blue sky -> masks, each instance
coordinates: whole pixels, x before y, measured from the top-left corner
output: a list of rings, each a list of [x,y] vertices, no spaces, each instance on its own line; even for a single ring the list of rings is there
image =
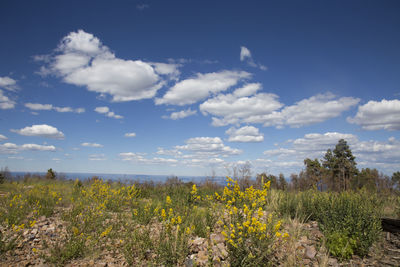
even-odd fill
[[[320,158],[343,137],[349,143],[360,168],[371,167],[389,175],[400,169],[400,15],[400,3],[396,1],[125,1],[6,1],[0,3],[0,166],[16,171],[46,171],[49,167],[61,172],[82,172],[209,176],[214,171],[219,175],[225,175],[234,167],[249,161],[254,174],[264,171],[275,174],[283,173],[287,176],[302,169],[304,158]]]

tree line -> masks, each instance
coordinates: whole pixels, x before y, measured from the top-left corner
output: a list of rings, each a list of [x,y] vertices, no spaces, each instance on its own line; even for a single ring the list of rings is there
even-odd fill
[[[379,172],[377,169],[363,168],[361,170],[357,169],[355,158],[348,144],[344,139],[340,139],[333,150],[328,149],[322,160],[306,158],[304,161],[304,169],[298,174],[291,174],[289,184],[281,173],[279,176],[263,173],[257,175],[257,184],[262,180],[267,181],[271,181],[271,187],[283,190],[306,190],[314,188],[323,191],[341,191],[356,190],[364,188],[367,190],[384,193],[392,191],[400,188],[400,171],[396,172],[390,177]]]

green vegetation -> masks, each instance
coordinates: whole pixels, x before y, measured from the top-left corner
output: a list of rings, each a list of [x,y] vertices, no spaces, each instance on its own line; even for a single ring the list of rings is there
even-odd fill
[[[42,241],[41,246],[29,248],[48,262],[63,265],[75,259],[93,257],[104,251],[122,255],[129,265],[162,265],[169,266],[184,265],[193,251],[192,241],[201,238],[207,241],[206,248],[209,265],[216,260],[223,261],[231,266],[256,266],[282,264],[296,265],[296,259],[285,256],[277,257],[279,250],[287,250],[290,244],[295,245],[298,235],[291,224],[295,221],[317,221],[324,236],[319,246],[324,246],[331,255],[341,260],[349,259],[353,255],[366,256],[381,233],[380,218],[382,214],[396,217],[400,212],[400,198],[397,194],[398,174],[394,174],[391,183],[375,170],[367,169],[357,170],[354,158],[345,141],[341,140],[333,151],[328,150],[321,164],[318,159],[304,161],[305,169],[298,175],[292,175],[292,183],[287,183],[282,174],[278,177],[265,173],[257,175],[256,181],[250,180],[250,169],[248,165],[233,171],[237,179],[227,178],[227,185],[222,187],[209,180],[200,185],[182,182],[176,177],[170,177],[164,184],[107,182],[95,177],[87,181],[58,180],[54,171],[50,168],[45,177],[26,177],[18,181],[12,181],[7,177],[0,186],[0,227],[5,230],[0,232],[0,254],[8,253],[19,244],[34,229],[38,229],[37,222],[49,217],[63,227],[55,229],[56,242]],[[211,236],[222,235],[223,257],[215,259],[213,252],[215,244]]]

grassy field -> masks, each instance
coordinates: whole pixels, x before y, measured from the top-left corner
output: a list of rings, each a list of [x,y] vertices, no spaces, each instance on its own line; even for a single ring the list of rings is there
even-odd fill
[[[200,185],[173,180],[161,185],[143,184],[125,184],[94,179],[86,182],[38,179],[0,184],[0,254],[9,261],[20,256],[14,252],[19,249],[34,258],[50,264],[65,265],[72,262],[87,261],[96,264],[98,258],[108,262],[112,258],[120,265],[165,266],[203,265],[214,266],[303,266],[304,251],[299,251],[299,238],[309,235],[300,227],[315,221],[322,236],[312,245],[318,254],[308,259],[320,266],[328,266],[328,259],[333,258],[343,262],[357,255],[360,259],[369,254],[374,245],[380,242],[381,232],[380,215],[396,217],[398,213],[399,199],[393,196],[382,197],[366,191],[337,193],[329,193],[312,190],[303,192],[289,192],[269,189],[269,183],[255,185],[247,188],[240,188],[237,182],[227,177],[227,187],[221,187],[211,183]]]

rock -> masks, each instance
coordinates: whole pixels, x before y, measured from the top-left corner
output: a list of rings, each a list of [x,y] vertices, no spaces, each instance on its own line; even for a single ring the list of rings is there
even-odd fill
[[[221,234],[212,234],[211,233],[210,238],[213,243],[223,243],[224,241],[224,236]]]
[[[193,245],[195,246],[199,246],[203,244],[205,240],[205,238],[197,237],[199,238],[194,239],[192,242]]]
[[[340,267],[339,266],[337,259],[331,258],[329,258],[328,262],[328,266],[336,267]]]
[[[196,263],[200,265],[206,265],[208,261],[208,256],[206,251],[202,250],[203,251],[199,251],[198,255],[197,253]]]
[[[32,229],[31,233],[32,235],[36,235],[38,233],[38,229],[37,228],[33,228],[35,229]]]
[[[316,250],[314,246],[306,246],[306,250],[304,256],[309,259],[314,259],[314,258],[316,254]]]
[[[185,267],[193,267],[193,263],[194,263],[192,258],[190,257],[186,259],[185,262]],[[191,256],[193,256],[192,254]]]
[[[308,244],[309,242],[309,240],[307,236],[301,236],[300,240],[299,241],[303,244]]]
[[[220,257],[221,259],[225,259],[228,255],[228,253],[224,244],[223,243],[219,243],[218,242],[217,247],[219,251]]]
[[[53,226],[54,227],[49,226],[46,230],[46,233],[53,232],[55,231],[55,227]]]
[[[207,248],[208,244],[207,240],[205,238],[201,238],[199,237],[195,239],[191,242],[192,251],[194,252],[198,252]]]
[[[322,239],[324,236],[322,232],[318,230],[313,230],[311,233],[312,236],[317,240]]]

